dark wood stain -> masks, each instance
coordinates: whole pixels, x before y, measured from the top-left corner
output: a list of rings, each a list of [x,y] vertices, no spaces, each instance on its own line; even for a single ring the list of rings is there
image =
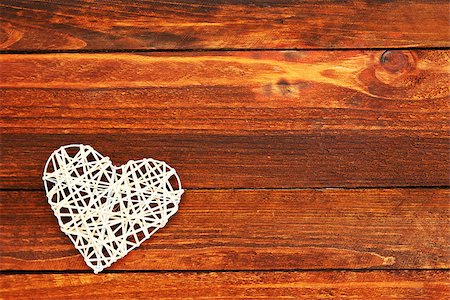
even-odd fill
[[[120,165],[131,159],[140,159],[147,156],[170,162],[178,171],[186,188],[288,188],[390,186],[443,186],[449,184],[448,173],[448,138],[438,137],[402,136],[392,137],[351,132],[339,133],[321,131],[321,133],[286,135],[237,136],[233,135],[201,135],[105,134],[4,134],[1,167],[4,171],[0,176],[2,187],[10,189],[42,189],[42,169],[48,156],[61,145],[76,143],[91,144],[102,153],[112,159],[115,164]]]
[[[448,10],[448,1],[405,0],[383,1],[320,1],[218,1],[155,1],[145,2],[123,1],[118,2],[100,1],[93,4],[88,1],[16,1],[6,0],[0,5],[2,20],[0,49],[11,50],[138,49],[237,49],[352,48],[395,47],[450,47],[448,36],[449,15]]]

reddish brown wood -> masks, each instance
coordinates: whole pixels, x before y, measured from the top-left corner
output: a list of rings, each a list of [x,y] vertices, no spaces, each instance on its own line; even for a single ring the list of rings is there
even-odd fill
[[[11,275],[0,275],[0,299],[59,298],[262,299],[288,298],[443,299],[449,296],[450,192],[441,187],[449,186],[450,162],[450,51],[410,50],[417,47],[450,47],[448,1],[405,0],[303,1],[179,0],[136,2],[128,1],[22,1],[3,0],[0,4],[0,51],[88,52],[84,54],[0,54],[0,239],[0,270]],[[42,192],[41,171],[51,151],[68,142],[91,144],[118,164],[148,156],[165,160],[177,169],[187,190],[178,213],[163,230],[111,267],[115,274],[90,275],[85,262],[61,232]],[[118,53],[87,54],[98,50],[211,49],[303,49],[309,51],[285,51]],[[441,188],[278,190],[269,188],[437,186]],[[399,50],[355,51],[310,51],[336,48],[382,49],[395,48]],[[39,274],[43,271],[73,271],[69,274]],[[323,269],[346,269],[350,271],[327,271]],[[206,270],[231,271],[215,273]]]
[[[210,52],[156,53],[75,54],[5,55],[0,56],[1,70],[1,87],[18,89],[73,90],[77,92],[115,90],[153,89],[160,88],[160,92],[192,88],[184,92],[188,99],[177,98],[176,94],[160,95],[167,103],[176,102],[170,106],[179,106],[182,99],[186,105],[196,91],[199,104],[220,102],[212,97],[211,91],[230,90],[244,94],[253,94],[250,100],[260,100],[265,108],[269,99],[274,102],[272,108],[286,107],[289,101],[311,98],[309,104],[314,107],[344,108],[352,103],[338,98],[335,92],[340,96],[354,96],[365,100],[360,105],[367,105],[367,96],[377,99],[388,99],[392,101],[405,101],[434,100],[449,96],[449,88],[445,85],[448,80],[450,60],[450,51],[424,50],[419,51],[403,50],[381,51],[280,51]],[[239,107],[235,96],[231,99],[232,108]],[[194,88],[203,88],[200,92]],[[327,87],[321,91],[319,87]],[[326,103],[318,103],[320,99]]]
[[[2,103],[0,124],[4,133],[131,133],[200,133],[237,134],[281,132],[288,134],[297,132],[338,131],[380,132],[384,135],[442,135],[449,130],[450,90],[448,86],[450,62],[450,51],[343,51],[225,52],[130,54],[60,54],[38,55],[0,55],[0,99]]]
[[[216,49],[231,48],[235,49],[338,48],[411,47],[450,47],[448,32],[449,18],[447,0],[420,0],[410,1],[404,0],[384,1],[380,0],[330,1],[311,0],[307,1],[284,0],[280,1],[250,1],[235,0],[213,1],[194,0],[137,2],[133,1],[96,1],[94,6],[90,1],[21,1],[3,0],[0,7],[1,24],[0,48],[9,50],[144,49]]]
[[[335,272],[324,271],[311,273],[305,272],[283,272],[191,273],[107,274],[101,275],[79,274],[62,274],[4,275],[0,277],[2,284],[0,291],[1,299],[22,299],[32,297],[51,299],[69,298],[74,299],[83,299],[90,297],[97,299],[125,298],[180,299],[280,299],[288,298],[303,299],[327,299],[331,298],[348,299],[445,299],[449,294],[448,273],[436,271],[397,271],[389,272],[385,271],[367,272]]]
[[[448,185],[450,93],[448,86],[449,51],[392,51],[284,52],[256,52],[157,54],[87,54],[1,55],[0,98],[2,102],[0,125],[3,131],[0,183],[5,188],[41,188],[41,172],[46,159],[53,149],[67,143],[90,143],[119,164],[131,158],[153,157],[166,160],[179,169],[187,188],[269,187],[396,186]]]
[[[380,134],[374,135],[357,132],[336,133],[330,132],[317,132],[306,134],[258,136],[117,134],[78,135],[30,134],[2,135],[2,150],[0,164],[0,186],[9,189],[41,189],[43,185],[41,180],[43,168],[52,151],[63,145],[74,143],[90,144],[103,154],[110,157],[116,165],[125,164],[128,160],[151,157],[169,162],[180,173],[184,188],[293,188],[316,187],[419,186],[445,186],[449,184],[448,169],[450,159],[448,153],[449,138],[439,137],[425,137],[409,136],[387,137]]]
[[[437,189],[351,190],[263,190],[215,191],[209,190],[187,191],[183,197],[179,212],[170,221],[168,225],[121,260],[112,266],[112,270],[270,270],[313,269],[416,268],[449,268],[448,242],[450,238],[449,191]],[[61,233],[43,192],[0,192],[0,251],[0,268],[6,270],[88,270],[81,257],[66,236]]]

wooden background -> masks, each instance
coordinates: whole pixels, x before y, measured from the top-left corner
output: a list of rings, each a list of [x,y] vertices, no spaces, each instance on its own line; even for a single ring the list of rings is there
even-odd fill
[[[4,1],[0,2],[0,95],[1,111],[0,184],[0,299],[46,298],[208,298],[219,299],[291,298],[442,299],[450,296],[450,194],[449,189],[450,69],[449,2],[445,0],[262,1],[223,0],[217,1],[184,0],[170,1]],[[93,275],[67,237],[61,233],[44,194],[41,178],[44,163],[53,150],[69,142],[90,144],[119,165],[130,159],[149,157],[167,161],[178,170],[186,191],[179,210],[166,227],[100,275]]]

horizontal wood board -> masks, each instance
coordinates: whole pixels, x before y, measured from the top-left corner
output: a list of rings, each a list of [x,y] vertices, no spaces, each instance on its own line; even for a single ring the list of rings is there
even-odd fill
[[[13,299],[45,296],[46,299],[60,299],[68,297],[72,299],[84,299],[89,296],[98,299],[119,299],[142,298],[177,299],[280,299],[288,298],[307,299],[444,299],[449,295],[448,273],[440,271],[392,271],[362,272],[336,272],[322,271],[320,272],[275,272],[189,273],[107,274],[100,275],[82,274],[32,274],[8,275],[0,277],[3,282],[0,292],[1,299]]]
[[[215,1],[190,0],[137,2],[133,1],[80,1],[20,1],[4,0],[0,6],[0,49],[21,51],[76,50],[121,50],[142,49],[146,50],[219,49],[272,49],[319,48],[326,49],[341,48],[430,47],[450,47],[448,27],[450,17],[448,13],[449,5],[446,0],[401,0],[385,1],[381,0],[329,1],[318,0],[298,1],[293,0],[273,1],[264,0],[260,1],[227,0]]]
[[[166,226],[138,248],[129,253],[126,258],[115,263],[109,270],[281,270],[304,269],[432,269],[450,268],[448,241],[450,237],[450,191],[441,189],[378,189],[344,190],[326,189],[315,190],[188,190],[183,197],[179,211]],[[5,270],[89,270],[67,236],[61,233],[43,192],[22,192],[2,191],[0,195],[0,269]]]

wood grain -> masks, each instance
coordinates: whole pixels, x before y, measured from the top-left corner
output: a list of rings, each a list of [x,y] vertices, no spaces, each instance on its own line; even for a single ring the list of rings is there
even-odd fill
[[[198,0],[137,2],[131,1],[96,1],[95,6],[89,1],[21,1],[3,0],[1,6],[0,49],[13,50],[68,50],[87,49],[91,50],[124,49],[253,49],[322,48],[425,47],[450,47],[448,32],[449,18],[447,0],[420,0],[410,1],[402,0],[384,1],[380,0],[330,1],[313,0],[305,1],[284,0],[280,1],[244,1],[240,0],[206,1]]]
[[[450,124],[449,51],[390,51],[314,51],[201,53],[93,54],[1,55],[0,86],[2,143],[0,183],[3,188],[41,189],[41,169],[51,151],[66,143],[90,143],[118,164],[148,156],[169,161],[181,174],[187,188],[239,188],[394,186],[448,186],[449,158],[448,149]]]
[[[303,299],[436,299],[444,299],[449,295],[448,273],[444,272],[415,271],[337,272],[322,271],[310,273],[304,272],[279,272],[191,273],[105,274],[101,275],[81,274],[56,274],[4,275],[0,277],[1,282],[0,297],[4,299],[22,299],[30,297],[44,297],[48,299],[83,299],[87,296],[97,299],[133,299],[137,298],[178,299],[284,299],[288,298]]]
[[[450,191],[438,189],[337,190],[328,189],[324,190],[188,190],[183,197],[179,212],[172,218],[167,226],[111,267],[112,270],[281,270],[304,269],[364,269],[368,268],[385,269],[437,269],[450,267],[448,243],[450,236]],[[89,270],[82,258],[65,235],[61,233],[43,192],[0,192],[0,269],[5,270]]]
[[[233,52],[107,54],[0,55],[0,73],[1,127],[4,133],[130,133],[181,133],[254,134],[337,131],[380,132],[386,135],[445,135],[450,129],[450,72],[450,51],[331,51]]]
[[[42,189],[42,171],[46,161],[53,151],[63,145],[75,143],[90,144],[105,156],[109,156],[116,165],[125,164],[128,160],[150,157],[168,162],[180,174],[184,188],[294,188],[327,187],[368,187],[373,186],[384,187],[407,186],[449,186],[449,137],[423,137],[411,136],[389,137],[356,132],[338,133],[317,132],[308,134],[251,136],[200,135],[104,134],[60,134],[14,134],[2,135],[2,144],[0,164],[0,186],[5,189]]]
[[[4,0],[0,6],[0,104],[0,298],[95,299],[155,298],[164,299],[332,299],[446,299],[450,294],[450,189],[450,76],[449,1],[366,0],[246,1],[239,0],[117,1],[86,1]],[[69,143],[91,144],[118,165],[132,159],[151,157],[169,162],[179,173],[186,191],[178,214],[148,241],[100,275],[93,275],[67,237],[60,231],[42,189],[42,168],[52,150]]]

